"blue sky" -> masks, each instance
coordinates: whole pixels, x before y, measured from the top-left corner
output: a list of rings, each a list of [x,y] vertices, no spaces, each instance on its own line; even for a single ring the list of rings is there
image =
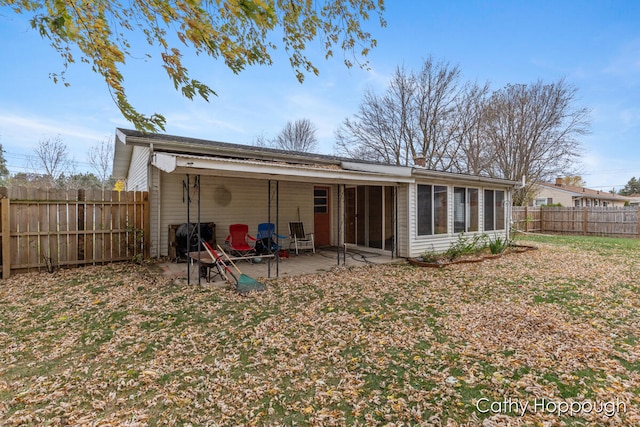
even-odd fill
[[[578,167],[589,187],[605,189],[620,188],[633,176],[640,175],[640,1],[395,1],[387,0],[387,28],[368,25],[379,43],[368,57],[371,70],[345,69],[340,52],[331,60],[325,61],[318,46],[311,45],[311,56],[320,70],[320,76],[308,76],[303,84],[298,83],[285,56],[278,54],[275,66],[249,68],[237,76],[207,57],[187,57],[191,76],[209,84],[219,94],[208,102],[185,100],[178,94],[155,60],[144,61],[141,48],[137,59],[129,59],[124,73],[132,103],[144,114],[161,113],[167,118],[166,133],[250,145],[260,133],[273,139],[287,122],[302,118],[309,118],[317,127],[321,153],[332,153],[335,130],[343,120],[356,112],[365,90],[384,91],[391,74],[399,64],[417,71],[429,55],[460,67],[464,81],[490,82],[493,90],[510,83],[554,82],[563,77],[578,89],[578,103],[591,110],[591,133],[582,138],[585,153]],[[48,74],[61,71],[62,60],[29,25],[27,16],[14,14],[8,8],[0,8],[0,138],[10,170],[16,172],[27,170],[26,160],[41,139],[59,135],[69,147],[80,171],[87,170],[86,156],[89,147],[114,135],[116,127],[133,128],[120,115],[103,82],[86,64],[75,63],[66,74],[71,87],[53,83]]]

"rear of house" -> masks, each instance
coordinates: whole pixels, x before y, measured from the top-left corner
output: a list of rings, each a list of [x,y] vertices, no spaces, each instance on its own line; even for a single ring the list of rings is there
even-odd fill
[[[219,244],[225,239],[230,224],[248,223],[251,235],[256,233],[258,223],[273,222],[279,235],[289,235],[288,222],[302,221],[307,232],[314,232],[316,246],[344,247],[391,254],[397,257],[414,257],[427,250],[445,251],[462,233],[486,233],[492,236],[508,237],[512,189],[518,184],[512,181],[432,171],[423,168],[375,164],[323,155],[291,152],[166,135],[140,133],[136,131],[117,129],[113,176],[125,180],[127,190],[149,191],[151,215],[151,256],[167,256],[170,252],[170,227],[187,222],[215,223],[215,239]]]

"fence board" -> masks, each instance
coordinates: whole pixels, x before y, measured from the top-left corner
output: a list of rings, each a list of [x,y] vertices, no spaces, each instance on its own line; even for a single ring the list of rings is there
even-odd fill
[[[593,207],[576,208],[554,207],[513,207],[512,223],[515,230],[548,233],[619,237],[640,237],[640,208],[615,208]]]
[[[1,236],[0,254],[3,278],[14,272],[54,267],[104,263],[127,260],[148,254],[149,236],[142,232],[147,229],[149,220],[148,193],[126,193],[79,190],[75,191],[28,189],[19,187],[5,188],[0,187],[0,197],[4,196],[0,211]]]

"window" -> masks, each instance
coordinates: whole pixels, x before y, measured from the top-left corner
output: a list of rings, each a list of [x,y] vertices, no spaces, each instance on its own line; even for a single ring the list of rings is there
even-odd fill
[[[432,186],[428,185],[418,185],[417,204],[417,213],[418,235],[429,235],[433,234],[432,215],[432,202],[433,198],[432,193]]]
[[[434,186],[434,234],[447,234],[447,186]]]
[[[314,188],[314,213],[328,213],[328,189],[324,188]]]
[[[458,233],[470,231],[478,231],[478,189],[470,188],[454,187],[454,232]]]
[[[484,190],[484,230],[489,231],[494,230],[494,190]]]
[[[505,195],[504,191],[496,190],[484,190],[484,231],[502,230],[505,229],[505,211],[504,209]]]
[[[504,191],[497,191],[496,189],[494,198],[495,202],[495,230],[505,230],[505,211],[504,207],[505,203],[505,195]]]
[[[479,231],[479,190],[475,188],[467,189],[468,194],[469,214],[469,221],[467,231]]]
[[[447,216],[448,200],[448,192],[446,186],[418,185],[417,194],[417,215],[418,235],[446,234],[448,218]]]

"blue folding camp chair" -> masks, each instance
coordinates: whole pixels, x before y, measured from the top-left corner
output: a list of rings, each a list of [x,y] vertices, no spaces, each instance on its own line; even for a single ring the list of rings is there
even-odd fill
[[[272,223],[262,223],[258,225],[258,231],[256,237],[257,241],[255,247],[257,253],[262,254],[272,254],[277,256],[282,247],[278,243],[278,239],[284,239],[288,237],[279,235],[275,232],[275,225]]]

